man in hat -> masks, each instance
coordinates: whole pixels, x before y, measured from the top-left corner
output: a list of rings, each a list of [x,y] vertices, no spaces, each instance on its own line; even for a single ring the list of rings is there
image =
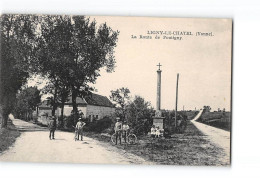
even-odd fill
[[[116,144],[117,146],[117,141],[119,137],[120,146],[121,144],[121,138],[122,124],[120,121],[120,119],[118,116],[116,119],[117,121],[114,128],[116,136]]]
[[[84,127],[86,123],[83,122],[81,118],[80,117],[76,125],[75,130],[75,140],[79,140],[79,136],[81,135],[81,141],[83,141],[83,127]]]
[[[48,124],[48,127],[50,131],[49,136],[50,141],[51,139],[55,139],[54,136],[54,135],[56,128],[56,119],[53,115],[51,118],[50,116],[50,120]]]
[[[126,139],[129,133],[129,128],[130,130],[129,126],[126,121],[123,121],[122,131],[123,133],[123,137],[126,144]]]

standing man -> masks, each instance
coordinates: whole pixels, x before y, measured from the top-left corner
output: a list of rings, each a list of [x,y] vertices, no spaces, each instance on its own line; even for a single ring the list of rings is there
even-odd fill
[[[76,125],[75,130],[75,140],[79,140],[79,136],[81,135],[81,141],[83,141],[83,127],[84,127],[86,123],[82,122],[82,120],[80,117],[79,120]]]
[[[123,124],[122,128],[124,140],[126,144],[126,139],[128,135],[129,131],[129,126],[125,120],[123,123]]]
[[[48,127],[50,131],[49,137],[50,141],[51,139],[55,139],[54,136],[54,135],[56,128],[56,119],[53,115],[51,118],[50,116],[50,120],[48,126]]]
[[[114,128],[116,136],[116,144],[117,146],[117,141],[119,137],[120,144],[121,146],[121,138],[122,124],[120,121],[120,119],[118,116],[116,119],[117,121]]]

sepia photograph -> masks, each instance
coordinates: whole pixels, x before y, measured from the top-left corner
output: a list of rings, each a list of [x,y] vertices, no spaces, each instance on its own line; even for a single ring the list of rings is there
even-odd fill
[[[196,166],[214,166],[231,167],[232,91],[232,31],[233,22],[231,18],[191,18],[106,16],[27,14],[0,14],[0,49],[0,126],[0,163],[18,162],[93,164],[110,164]]]

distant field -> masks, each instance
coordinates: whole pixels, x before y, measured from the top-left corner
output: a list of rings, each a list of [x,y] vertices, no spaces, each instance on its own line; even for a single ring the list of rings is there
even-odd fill
[[[220,128],[225,130],[230,131],[231,125],[231,113],[229,112],[204,112],[201,117],[198,121],[199,122],[201,122],[205,124]]]

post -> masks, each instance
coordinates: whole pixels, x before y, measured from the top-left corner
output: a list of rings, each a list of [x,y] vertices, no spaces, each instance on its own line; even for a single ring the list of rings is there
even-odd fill
[[[175,128],[177,128],[177,112],[178,98],[178,84],[179,76],[179,72],[177,75],[176,89],[176,99],[175,112]]]

